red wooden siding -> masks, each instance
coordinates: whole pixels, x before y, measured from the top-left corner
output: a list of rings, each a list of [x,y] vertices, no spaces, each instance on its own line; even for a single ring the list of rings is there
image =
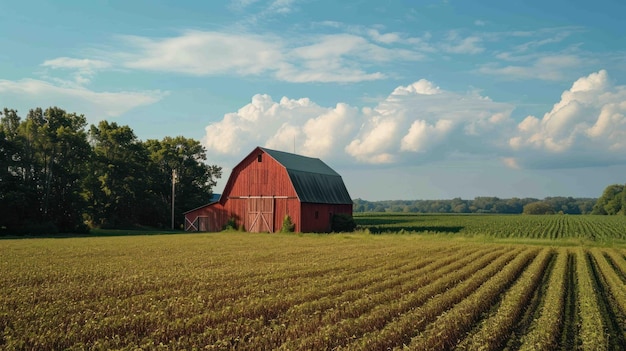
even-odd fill
[[[186,231],[206,231],[210,232],[221,231],[230,217],[225,208],[219,203],[216,203],[196,209],[185,214],[185,223],[184,227]]]
[[[352,214],[352,204],[323,204],[301,203],[285,167],[260,148],[256,148],[233,169],[219,201],[191,211],[185,214],[185,230],[192,231],[221,231],[231,218],[235,220],[235,226],[253,232],[280,231],[285,216],[289,214],[297,232],[325,232],[330,230],[330,218],[333,213],[343,213]],[[318,216],[314,218],[317,210]]]
[[[352,205],[332,204],[324,204],[302,203],[301,227],[303,232],[327,232],[331,230],[332,216],[334,214],[342,213],[352,215]]]
[[[281,229],[284,216],[288,213],[294,222],[298,220],[294,216],[299,213],[299,204],[297,196],[284,167],[269,156],[260,150],[256,150],[243,160],[232,172],[224,192],[227,197],[226,209],[240,215],[242,222],[246,231],[277,231]],[[252,205],[248,205],[248,201],[263,201],[266,215],[257,219],[272,219],[273,223],[268,226],[263,226],[253,220],[254,215],[248,213]],[[231,208],[228,203],[235,198],[246,202],[246,208]],[[267,200],[254,200],[254,198],[269,199]],[[261,162],[259,162],[259,155],[261,155]],[[254,224],[252,228],[247,227]]]

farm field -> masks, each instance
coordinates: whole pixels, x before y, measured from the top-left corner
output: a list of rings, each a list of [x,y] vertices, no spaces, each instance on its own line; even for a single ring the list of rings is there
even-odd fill
[[[478,237],[521,239],[571,239],[587,241],[611,243],[616,242],[626,242],[626,216],[570,215],[501,215],[470,214],[464,215],[439,214],[381,213],[369,213],[365,214],[357,213],[354,218],[359,226],[367,229],[372,233],[406,233],[453,234],[467,236]]]
[[[300,350],[326,349],[353,350],[407,349],[412,350],[476,349],[545,350],[565,349],[620,350],[626,345],[626,245],[589,240],[581,244],[567,239],[514,241],[490,236],[453,235],[442,229],[453,217],[431,220],[430,235],[373,235],[364,233],[323,235],[223,233],[50,239],[0,239],[0,349],[58,350],[63,349],[165,349],[254,350],[265,349]],[[471,223],[458,224],[460,234],[490,215]],[[379,217],[371,217],[378,227],[385,225]]]

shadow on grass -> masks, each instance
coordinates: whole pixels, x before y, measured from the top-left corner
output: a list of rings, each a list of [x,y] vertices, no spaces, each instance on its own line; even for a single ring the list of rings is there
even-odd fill
[[[409,223],[414,223],[418,221],[415,217],[399,218],[387,218],[383,217],[373,218],[364,218],[354,217],[356,223],[361,226],[384,225],[392,224]]]
[[[390,225],[386,226],[364,226],[361,228],[367,229],[373,234],[396,233],[403,231],[404,232],[413,232],[417,233],[422,232],[452,233],[458,233],[465,227],[461,226],[403,226]]]
[[[31,239],[46,238],[50,239],[75,238],[109,237],[122,236],[138,236],[161,235],[172,235],[189,233],[181,230],[153,229],[91,229],[90,233],[85,234],[75,233],[69,233],[29,234],[19,235],[8,233],[0,233],[0,240],[15,239]]]

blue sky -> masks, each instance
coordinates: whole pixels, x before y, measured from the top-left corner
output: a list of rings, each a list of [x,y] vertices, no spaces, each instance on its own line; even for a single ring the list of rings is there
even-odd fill
[[[16,108],[23,118],[31,107],[59,106],[70,112],[83,113],[93,125],[104,119],[131,127],[141,140],[181,135],[203,141],[210,163],[221,165],[226,171],[216,190],[220,192],[232,167],[257,145],[320,158],[342,174],[352,197],[371,200],[472,198],[476,196],[523,197],[569,196],[597,197],[608,184],[626,182],[626,33],[623,19],[626,3],[618,1],[325,1],[299,0],[163,1],[34,1],[0,1],[0,107]]]

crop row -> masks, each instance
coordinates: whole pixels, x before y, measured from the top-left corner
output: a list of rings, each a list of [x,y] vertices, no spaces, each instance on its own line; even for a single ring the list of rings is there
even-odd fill
[[[626,312],[626,252],[619,248],[540,248],[536,246],[494,244],[413,236],[303,236],[232,234],[183,236],[46,240],[0,241],[0,345],[0,349],[183,349],[248,350],[263,349],[303,350],[317,349],[372,350],[403,348],[414,350],[447,349],[501,349],[505,347],[527,350],[615,348],[623,343]]]
[[[357,216],[356,220],[365,223],[378,223],[374,225],[363,224],[361,228],[368,228],[372,233],[399,232],[434,233],[457,234],[471,236],[486,236],[500,238],[558,239],[571,238],[603,242],[611,242],[615,240],[626,240],[626,216],[565,215],[431,215],[416,214],[412,215],[403,214],[393,218],[392,224],[379,224],[385,219],[393,215],[380,215],[379,221],[371,221],[377,214]]]

